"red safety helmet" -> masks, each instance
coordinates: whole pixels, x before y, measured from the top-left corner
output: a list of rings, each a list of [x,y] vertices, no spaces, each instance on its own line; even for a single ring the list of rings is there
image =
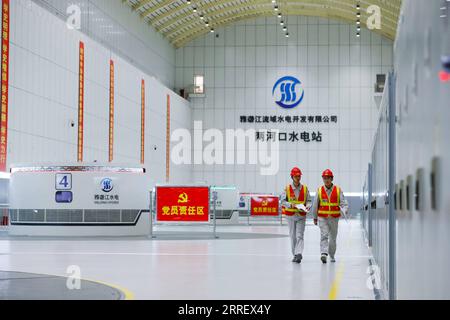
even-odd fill
[[[298,176],[302,176],[302,171],[297,167],[296,167],[292,169],[291,173],[291,177]]]
[[[328,177],[334,178],[334,176],[333,172],[329,169],[328,169],[324,171],[322,175],[323,178]]]

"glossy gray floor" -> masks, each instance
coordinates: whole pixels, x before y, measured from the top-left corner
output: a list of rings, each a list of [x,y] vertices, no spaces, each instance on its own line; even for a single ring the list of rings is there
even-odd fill
[[[67,271],[70,266],[79,266],[83,279],[96,281],[118,288],[130,299],[239,299],[374,299],[374,292],[367,285],[369,261],[369,253],[358,221],[340,222],[337,263],[324,265],[319,261],[319,230],[309,222],[306,231],[306,245],[303,264],[299,265],[291,263],[287,226],[261,224],[249,226],[244,225],[217,227],[220,239],[214,240],[209,237],[208,228],[203,227],[194,229],[202,233],[188,233],[190,228],[157,226],[159,237],[154,241],[144,238],[106,239],[72,239],[10,238],[4,235],[0,238],[0,270],[63,276],[68,276]]]

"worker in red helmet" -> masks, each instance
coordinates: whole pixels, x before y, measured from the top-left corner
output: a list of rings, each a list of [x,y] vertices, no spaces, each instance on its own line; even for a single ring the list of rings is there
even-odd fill
[[[292,169],[291,173],[292,183],[284,188],[281,199],[282,201],[282,212],[287,218],[288,222],[292,253],[294,257],[292,262],[297,263],[301,263],[303,258],[304,242],[304,235],[306,224],[306,220],[307,212],[311,205],[311,199],[308,187],[301,183],[302,173],[298,167]]]
[[[341,188],[333,184],[334,179],[334,175],[332,171],[328,169],[323,172],[322,176],[324,184],[323,186],[319,188],[311,211],[314,217],[314,221],[315,225],[319,225],[321,234],[321,260],[325,265],[327,261],[329,255],[332,263],[336,262],[335,256],[337,247],[337,242],[338,228],[341,212],[345,214],[348,212],[348,204],[343,193]]]

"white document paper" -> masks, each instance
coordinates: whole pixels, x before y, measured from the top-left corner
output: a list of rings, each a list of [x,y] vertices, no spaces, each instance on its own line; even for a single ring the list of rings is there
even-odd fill
[[[301,211],[305,212],[309,212],[309,209],[302,204],[298,204],[300,205],[296,205],[296,208]]]
[[[348,212],[348,208],[345,208],[341,207],[341,212],[347,222],[348,222],[348,218],[347,216]]]

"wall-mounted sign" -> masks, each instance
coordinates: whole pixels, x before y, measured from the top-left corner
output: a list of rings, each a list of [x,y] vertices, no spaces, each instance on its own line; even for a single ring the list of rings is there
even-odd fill
[[[207,187],[156,187],[156,198],[157,220],[159,222],[169,222],[208,223],[210,219],[209,207],[210,209],[209,188]]]
[[[320,115],[312,116],[313,115],[305,116],[279,116],[259,115],[257,116],[240,116],[240,122],[245,124],[246,123],[252,124],[254,123],[269,124],[267,123],[278,124],[284,123],[287,124],[321,124],[338,123],[338,116],[333,115],[329,116],[329,115],[324,116]]]
[[[107,193],[111,192],[114,188],[114,185],[112,179],[108,178],[106,178],[101,181],[101,187],[102,191]]]
[[[283,108],[287,109],[291,109],[297,107],[301,103],[304,98],[305,94],[301,81],[294,77],[290,76],[286,76],[278,80],[275,84],[272,91],[273,96],[276,100],[276,104]]]
[[[261,142],[303,142],[307,143],[314,142],[320,143],[323,142],[323,135],[320,131],[316,132],[298,132],[294,131],[290,132],[283,132],[261,131],[257,131],[256,134],[256,141]]]
[[[2,32],[1,49],[2,53],[1,74],[1,93],[0,116],[0,172],[6,172],[7,166],[8,133],[9,99],[9,63],[10,41],[10,0],[2,0]]]

